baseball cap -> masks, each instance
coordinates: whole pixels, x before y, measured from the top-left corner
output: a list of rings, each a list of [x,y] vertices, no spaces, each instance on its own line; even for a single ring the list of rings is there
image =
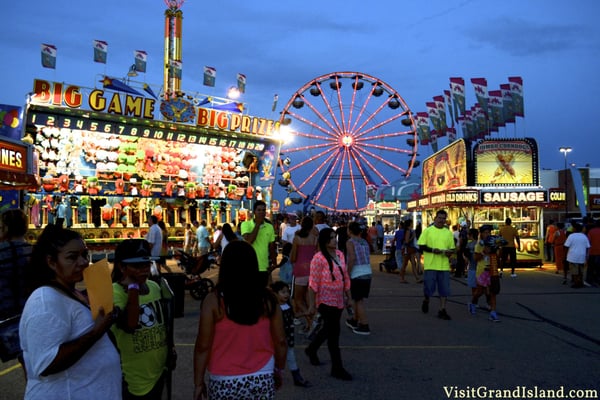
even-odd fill
[[[139,263],[145,263],[158,260],[160,258],[151,256],[150,244],[144,239],[128,239],[121,242],[117,247],[115,251],[115,263],[121,262],[122,263],[132,264]]]

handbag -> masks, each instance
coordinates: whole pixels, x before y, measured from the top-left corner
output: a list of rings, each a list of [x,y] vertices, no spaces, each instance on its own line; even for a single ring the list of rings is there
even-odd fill
[[[20,314],[8,318],[0,322],[0,358],[3,363],[17,358],[21,352],[19,336],[19,325],[21,316]]]

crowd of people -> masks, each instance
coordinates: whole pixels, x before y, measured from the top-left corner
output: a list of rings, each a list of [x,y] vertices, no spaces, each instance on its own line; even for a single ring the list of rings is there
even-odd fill
[[[329,221],[321,210],[304,216],[287,215],[280,224],[267,220],[266,203],[256,200],[251,217],[237,226],[227,223],[212,231],[205,221],[185,225],[184,251],[200,256],[214,250],[220,254],[218,280],[215,288],[202,302],[193,360],[194,398],[273,398],[282,381],[282,371],[288,367],[295,385],[306,388],[312,384],[300,373],[294,349],[297,332],[310,340],[304,352],[311,365],[322,365],[318,350],[327,343],[332,377],[346,381],[353,380],[342,360],[340,341],[343,311],[348,310],[344,325],[357,335],[370,335],[367,301],[372,283],[371,254],[383,246],[383,228],[378,220],[369,227],[359,219]],[[29,221],[21,210],[6,210],[0,216],[0,286],[2,321],[17,314],[21,352],[17,355],[27,377],[25,399],[87,398],[92,399],[160,399],[178,359],[175,350],[168,286],[151,275],[152,263],[165,263],[167,242],[160,221],[153,215],[149,220],[150,230],[145,238],[124,240],[116,247],[111,279],[113,308],[92,314],[90,300],[82,282],[91,257],[81,233],[55,224],[47,225],[33,246],[24,240]],[[453,231],[448,225],[446,211],[438,210],[431,225],[422,230],[409,219],[402,221],[394,235],[394,256],[399,269],[400,282],[407,283],[406,274],[409,264],[416,283],[423,283],[422,313],[429,313],[432,297],[439,297],[438,319],[451,320],[446,307],[452,272],[466,278],[472,297],[467,310],[475,315],[481,296],[486,298],[490,321],[499,322],[496,303],[503,267],[509,268],[515,278],[515,249],[520,246],[518,234],[509,217],[499,231],[501,240],[491,234],[493,227],[487,224],[473,230],[467,220]],[[600,222],[572,223],[569,230],[561,223],[550,221],[544,242],[546,261],[555,261],[558,274],[570,272],[573,288],[600,284]],[[274,280],[274,271],[285,263],[277,263],[277,238],[292,266],[291,281]],[[456,273],[458,257],[462,262],[462,269]]]

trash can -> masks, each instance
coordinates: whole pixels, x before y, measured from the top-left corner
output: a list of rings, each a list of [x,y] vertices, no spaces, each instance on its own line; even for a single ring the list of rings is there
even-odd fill
[[[174,317],[179,318],[184,316],[185,285],[185,281],[186,277],[184,273],[163,273],[161,277],[164,277],[168,283],[174,295],[173,302]]]

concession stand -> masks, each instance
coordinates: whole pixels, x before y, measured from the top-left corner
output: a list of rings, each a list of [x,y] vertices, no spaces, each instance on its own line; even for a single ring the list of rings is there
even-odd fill
[[[244,114],[242,103],[200,95],[188,96],[180,92],[165,99],[126,90],[106,76],[100,87],[92,88],[37,79],[26,111],[27,131],[39,156],[39,170],[41,185],[37,191],[29,192],[26,203],[31,223],[28,239],[34,240],[45,225],[52,222],[57,203],[67,202],[67,226],[80,230],[89,244],[110,248],[123,238],[145,236],[149,216],[153,214],[164,221],[169,231],[169,242],[183,241],[185,224],[205,219],[211,225],[244,220],[254,200],[262,200],[270,204],[276,161],[279,156],[278,122]]]
[[[448,213],[448,224],[452,226],[468,220],[473,228],[477,228],[484,224],[491,224],[493,228],[492,234],[497,234],[500,227],[505,224],[506,218],[510,218],[519,233],[521,245],[517,250],[517,261],[520,266],[541,266],[543,262],[543,237],[544,233],[543,218],[544,209],[564,206],[565,192],[556,189],[548,190],[539,185],[538,149],[535,140],[531,138],[520,139],[485,139],[474,143],[471,150],[471,143],[462,139],[452,143],[430,157],[423,162],[423,196],[408,203],[408,211],[421,212],[424,225],[432,224],[437,209],[445,209]]]

